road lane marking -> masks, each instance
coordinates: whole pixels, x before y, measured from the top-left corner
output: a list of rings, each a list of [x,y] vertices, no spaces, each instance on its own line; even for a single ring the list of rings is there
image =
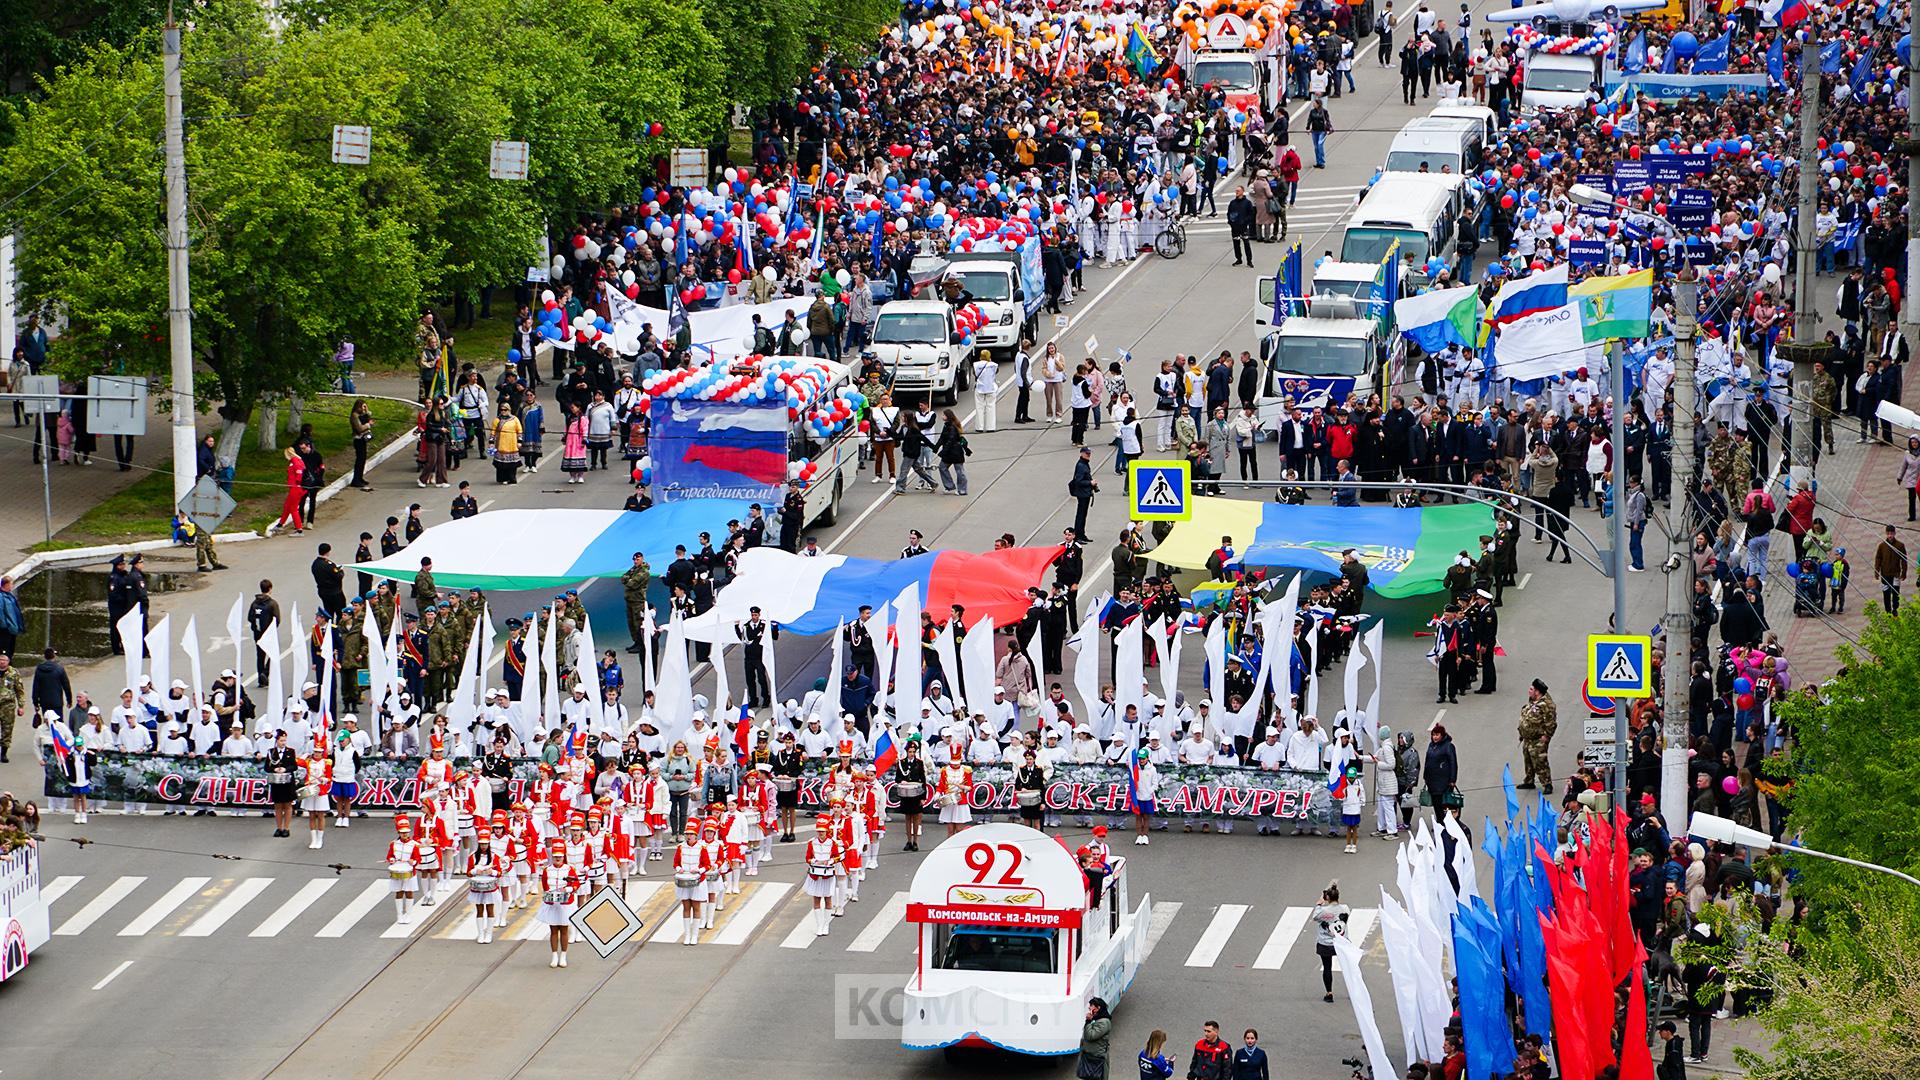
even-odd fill
[[[1309,919],[1310,909],[1305,907],[1291,906],[1285,909],[1251,967],[1255,969],[1274,970],[1281,968],[1292,946],[1297,942]]]
[[[721,945],[744,945],[758,926],[780,905],[792,888],[791,884],[783,882],[748,883],[744,902],[734,909],[730,920],[723,914],[711,943]],[[758,884],[758,889],[753,889],[753,884]]]
[[[387,879],[372,881],[358,894],[331,920],[314,935],[319,938],[341,938],[370,911],[391,895]],[[423,916],[430,913],[422,912]]]
[[[41,894],[43,902],[49,907],[83,880],[85,876],[70,875],[58,877],[42,889]]]
[[[309,881],[292,897],[250,933],[250,937],[274,937],[283,931],[288,925],[334,886],[339,878],[318,878]]]
[[[180,933],[184,937],[208,937],[220,929],[274,882],[274,878],[262,877],[244,879],[203,915]]]
[[[1213,966],[1248,909],[1249,905],[1225,904],[1217,908],[1213,918],[1185,961],[1186,967],[1209,967]]]
[[[1347,927],[1347,935],[1350,941],[1358,947],[1364,948],[1366,940],[1378,920],[1378,908],[1357,908],[1352,910]]]
[[[413,917],[406,923],[394,922],[379,935],[384,939],[398,939],[410,937],[418,932],[435,919],[441,910],[455,903],[453,899],[457,892],[465,892],[465,882],[449,883],[449,887],[443,890],[434,890],[434,884],[423,877],[424,889],[435,899],[435,906],[431,911],[417,904],[408,913]],[[455,921],[459,921],[456,914]]]
[[[665,942],[675,940],[684,932],[681,901],[677,898],[677,891],[661,897],[657,903],[650,905],[650,910],[636,909],[645,924],[654,928],[647,940]],[[715,912],[716,922],[728,911]]]
[[[1142,956],[1143,961],[1149,956],[1183,906],[1182,902],[1169,901],[1154,903],[1151,919],[1144,944]]]
[[[1447,707],[1443,707],[1437,710],[1429,726],[1429,732],[1434,725],[1440,724],[1448,711]]]
[[[873,918],[854,939],[846,951],[871,953],[877,950],[894,927],[902,921],[906,912],[908,893],[904,891],[895,891],[887,900]]]
[[[1533,572],[1528,572],[1520,577],[1514,588],[1521,590],[1525,589],[1533,576]]]
[[[93,985],[92,990],[97,991],[102,989],[112,982],[132,964],[134,960],[127,960],[122,962],[117,966],[105,977],[97,983]]]
[[[187,877],[177,883],[123,929],[119,931],[118,936],[131,937],[144,936],[189,898],[206,886],[211,879],[207,877]]]
[[[808,903],[800,920],[782,941],[780,947],[791,949],[807,949],[817,939],[812,897],[807,896]]]
[[[84,932],[128,895],[147,880],[145,876],[124,876],[119,878],[62,925],[52,932],[57,936],[73,936]]]

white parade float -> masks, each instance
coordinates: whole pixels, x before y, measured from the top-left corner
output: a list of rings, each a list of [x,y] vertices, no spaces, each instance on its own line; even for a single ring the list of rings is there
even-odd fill
[[[0,857],[0,983],[14,976],[26,967],[30,953],[47,942],[50,936],[49,910],[40,892],[40,868],[37,848],[23,845]]]
[[[987,1045],[1038,1057],[1077,1053],[1087,1002],[1096,995],[1115,1008],[1131,983],[1145,954],[1151,897],[1129,911],[1125,858],[1109,857],[1108,871],[1092,896],[1075,854],[1054,837],[1012,822],[969,827],[930,852],[914,876],[906,917],[917,929],[916,966],[905,988],[902,1044],[911,1050]]]

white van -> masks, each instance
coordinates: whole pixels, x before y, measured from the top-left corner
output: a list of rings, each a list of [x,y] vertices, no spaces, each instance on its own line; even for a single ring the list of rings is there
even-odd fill
[[[1454,220],[1469,198],[1464,178],[1456,174],[1387,173],[1375,182],[1349,220],[1345,230],[1339,255],[1341,262],[1378,264],[1397,240],[1403,260],[1410,256],[1415,270],[1408,275],[1416,286],[1426,280],[1424,268],[1429,257],[1440,256],[1449,268],[1454,267]]]
[[[1603,58],[1599,55],[1577,55],[1552,53],[1541,50],[1532,50],[1525,53],[1521,104],[1523,114],[1545,109],[1586,108],[1592,88],[1601,83]]]
[[[1389,148],[1384,167],[1388,173],[1405,172],[1411,173],[1462,174],[1477,170],[1484,141],[1478,121],[1466,118],[1431,116],[1409,121],[1394,138]]]

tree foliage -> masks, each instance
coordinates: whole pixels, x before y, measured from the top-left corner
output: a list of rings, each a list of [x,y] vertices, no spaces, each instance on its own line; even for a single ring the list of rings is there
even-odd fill
[[[1885,865],[1920,877],[1920,711],[1912,706],[1915,687],[1920,687],[1920,607],[1909,606],[1893,617],[1871,607],[1859,648],[1841,647],[1842,672],[1821,687],[1816,697],[1796,695],[1782,712],[1794,727],[1793,784],[1787,796],[1791,827],[1810,848]],[[1811,885],[1845,885],[1860,880],[1859,873],[1809,859],[1799,861]]]
[[[254,0],[198,0],[182,11],[192,22],[182,38],[197,401],[216,402],[229,424],[244,425],[259,403],[317,388],[331,377],[330,353],[346,337],[368,355],[404,354],[420,307],[518,277],[544,259],[543,233],[636,195],[659,178],[659,165],[674,146],[707,146],[725,127],[732,102],[774,100],[828,50],[865,49],[898,7],[890,0],[283,0],[270,8]],[[53,356],[57,369],[75,375],[108,367],[161,378],[168,374],[160,36],[148,2],[93,0],[82,8],[114,14],[89,34],[56,19],[62,46],[31,66],[35,92],[0,101],[0,129],[15,133],[0,155],[0,226],[19,231],[23,300],[59,307],[70,323]],[[371,165],[335,165],[329,159],[334,124],[363,125],[372,129]],[[510,138],[531,144],[528,183],[489,178],[490,144]]]
[[[167,8],[166,0],[9,0],[0,6],[0,96],[31,94],[38,88],[38,80],[52,76],[59,68],[84,60],[94,46],[104,43],[123,48],[144,37],[151,42]],[[11,141],[11,131],[5,115],[0,113],[0,146]]]

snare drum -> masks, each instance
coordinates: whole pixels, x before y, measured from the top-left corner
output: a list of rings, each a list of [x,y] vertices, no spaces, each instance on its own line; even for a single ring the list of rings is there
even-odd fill
[[[412,863],[397,861],[389,864],[390,877],[395,880],[404,880],[415,876],[415,867]]]
[[[774,778],[775,791],[782,793],[791,793],[797,789],[798,779],[794,777],[781,775]]]
[[[544,904],[564,905],[570,902],[571,892],[566,889],[554,889],[543,892],[542,897]]]
[[[808,863],[807,870],[810,876],[819,877],[832,877],[836,871],[835,863]]]
[[[900,799],[917,798],[923,797],[925,790],[924,783],[902,781],[893,785],[892,792],[895,797]]]
[[[490,875],[470,877],[468,881],[470,899],[477,903],[491,903],[493,896],[498,892],[498,880],[496,876]]]
[[[280,769],[270,771],[268,779],[270,784],[283,785],[293,782],[293,777],[290,770]]]
[[[1018,805],[1022,807],[1034,807],[1040,804],[1042,792],[1036,789],[1020,789],[1015,793]]]
[[[675,886],[681,888],[691,888],[699,885],[703,879],[700,872],[676,871],[674,878]]]

